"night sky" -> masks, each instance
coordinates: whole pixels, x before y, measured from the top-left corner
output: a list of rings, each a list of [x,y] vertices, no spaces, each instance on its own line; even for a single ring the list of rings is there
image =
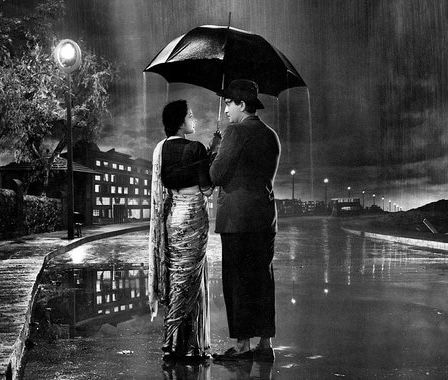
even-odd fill
[[[168,94],[165,80],[154,73],[143,75],[142,71],[157,53],[173,39],[197,26],[209,24],[226,25],[231,11],[231,26],[260,34],[286,55],[308,85],[311,115],[306,88],[297,88],[283,92],[278,98],[262,96],[266,109],[259,113],[280,135],[283,149],[276,187],[276,197],[291,198],[291,169],[296,169],[295,183],[296,197],[307,200],[311,197],[311,171],[314,179],[314,198],[324,200],[323,178],[329,177],[328,197],[347,196],[347,186],[352,186],[351,195],[360,197],[361,191],[366,190],[366,205],[372,204],[372,193],[376,194],[376,204],[382,206],[381,196],[407,209],[444,198],[448,180],[446,170],[448,162],[447,93],[448,3],[440,0],[351,0],[175,0],[73,0],[68,2],[68,17],[60,38],[82,39],[97,53],[117,63],[122,69],[121,78],[113,87],[112,118],[103,132],[99,144],[102,149],[114,148],[137,157],[150,159],[155,143],[163,137],[161,110],[167,99],[187,98],[201,124],[194,138],[206,143],[216,127],[218,99],[214,93],[191,85],[170,84]],[[310,123],[312,131],[313,170],[310,170]]]

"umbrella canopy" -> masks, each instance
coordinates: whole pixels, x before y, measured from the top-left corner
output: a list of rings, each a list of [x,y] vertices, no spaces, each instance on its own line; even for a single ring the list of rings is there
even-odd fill
[[[249,79],[254,81],[258,84],[260,92],[269,95],[278,96],[280,92],[288,88],[307,85],[290,62],[284,55],[261,36],[231,27],[206,25],[195,28],[170,42],[165,48],[161,50],[144,71],[157,73],[161,75],[169,82],[178,82],[194,84],[216,92],[227,86],[233,79]]]

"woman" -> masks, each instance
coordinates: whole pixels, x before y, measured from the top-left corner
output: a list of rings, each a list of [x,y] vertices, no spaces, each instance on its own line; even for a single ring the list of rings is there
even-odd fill
[[[209,164],[208,152],[202,143],[185,139],[186,135],[194,133],[196,121],[185,100],[178,100],[166,105],[163,111],[162,118],[167,138],[160,142],[154,150],[153,163],[151,205],[149,282],[150,301],[154,317],[157,312],[157,301],[166,306],[164,341],[163,347],[164,359],[187,358],[199,359],[207,357],[210,341],[206,248],[209,227],[205,195],[210,195],[212,188],[208,172]]]

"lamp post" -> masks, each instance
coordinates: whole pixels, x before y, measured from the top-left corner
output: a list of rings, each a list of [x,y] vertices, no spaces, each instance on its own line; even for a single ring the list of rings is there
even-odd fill
[[[373,205],[375,206],[376,205],[375,201],[376,197],[376,194],[374,194],[372,195],[373,199]]]
[[[328,178],[326,178],[322,181],[324,182],[325,190],[325,207],[327,207],[327,192],[328,182],[329,182]]]
[[[389,200],[389,212],[391,212],[391,200]]]
[[[294,169],[290,171],[290,173],[292,177],[292,200],[294,200],[294,177],[296,173]]]
[[[350,192],[351,188],[349,185],[347,188],[348,194],[348,198],[350,198],[351,194]]]
[[[384,196],[380,199],[382,199],[382,205],[383,211],[385,211],[384,206]]]
[[[362,206],[364,210],[365,207],[365,190],[363,190],[362,193]]]
[[[54,54],[56,62],[61,70],[66,74],[67,81],[66,104],[67,109],[66,114],[66,129],[67,151],[67,175],[68,179],[67,204],[67,235],[68,239],[74,239],[74,226],[73,222],[74,210],[74,197],[73,174],[73,154],[72,137],[71,114],[71,73],[79,68],[81,64],[81,51],[77,43],[69,39],[64,39],[59,42],[55,49]]]

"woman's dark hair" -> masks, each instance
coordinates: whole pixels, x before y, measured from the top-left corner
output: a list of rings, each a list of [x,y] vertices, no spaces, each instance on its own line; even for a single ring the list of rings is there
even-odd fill
[[[188,112],[188,105],[186,100],[178,100],[169,103],[164,107],[162,115],[162,119],[164,126],[165,132],[168,137],[176,135],[181,126],[184,122]]]

